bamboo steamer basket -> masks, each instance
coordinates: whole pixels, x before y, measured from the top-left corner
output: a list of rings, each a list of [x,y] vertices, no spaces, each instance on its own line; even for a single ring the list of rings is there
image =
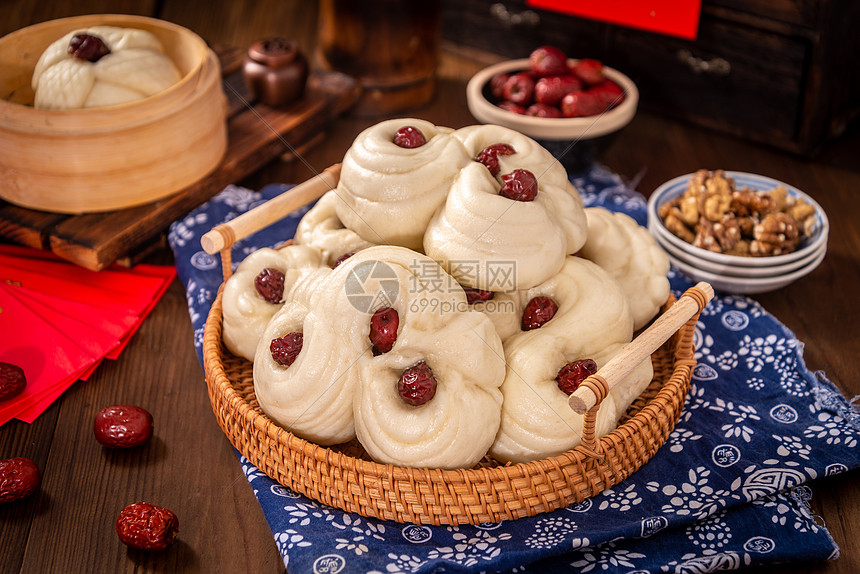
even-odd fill
[[[21,29],[0,38],[0,198],[26,208],[69,214],[117,210],[147,203],[172,195],[202,178],[218,166],[227,148],[226,99],[222,89],[219,60],[202,39],[186,28],[161,20],[138,16],[102,14],[52,20]],[[75,110],[43,110],[32,107],[34,96],[30,83],[35,64],[47,46],[69,32],[98,25],[137,28],[154,33],[182,76],[172,87],[142,100],[114,106]]]
[[[207,318],[203,341],[203,362],[209,398],[218,423],[234,447],[269,477],[298,493],[322,503],[362,516],[408,523],[443,525],[474,524],[512,520],[555,510],[589,498],[627,478],[649,460],[665,442],[680,415],[688,392],[694,365],[694,333],[699,314],[715,294],[708,283],[699,283],[676,300],[671,294],[658,317],[594,375],[587,378],[569,399],[570,408],[585,416],[581,445],[559,455],[526,463],[502,464],[487,457],[474,468],[449,470],[405,467],[372,462],[357,441],[325,448],[286,431],[266,416],[254,395],[252,363],[231,354],[222,344],[222,285]],[[340,173],[338,164],[309,181],[215,228],[200,239],[205,252],[221,255],[225,281],[230,277],[232,266],[230,251],[234,242],[270,224],[335,187]],[[654,369],[653,381],[622,417],[617,428],[601,438],[595,435],[597,412],[612,386],[650,355]]]

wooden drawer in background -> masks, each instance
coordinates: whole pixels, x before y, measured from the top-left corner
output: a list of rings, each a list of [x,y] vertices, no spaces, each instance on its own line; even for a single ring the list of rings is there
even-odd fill
[[[442,0],[442,27],[444,39],[454,44],[475,48],[510,58],[524,58],[537,46],[548,44],[561,47],[572,57],[587,53],[599,57],[605,56],[607,27],[582,19],[530,9],[524,0],[508,0],[504,2],[489,2],[485,0]]]
[[[544,43],[558,46],[572,57],[595,57],[627,74],[637,82],[641,92],[640,107],[806,156],[814,155],[825,143],[839,136],[849,124],[860,117],[860,36],[854,33],[860,25],[860,3],[856,0],[703,0],[698,37],[694,42],[528,7],[526,0],[442,0],[444,40],[511,58],[526,57],[531,50]]]
[[[613,37],[610,61],[612,66],[624,71],[638,84],[643,107],[755,140],[787,146],[797,138],[803,102],[804,71],[808,64],[810,48],[805,40],[776,34],[705,17],[700,23],[698,39],[693,42],[630,30],[619,30]]]
[[[705,3],[710,7],[724,7],[734,11],[739,14],[747,13],[761,17],[769,21],[786,23],[809,28],[813,28],[817,26],[819,10],[821,3],[817,0],[709,0]]]

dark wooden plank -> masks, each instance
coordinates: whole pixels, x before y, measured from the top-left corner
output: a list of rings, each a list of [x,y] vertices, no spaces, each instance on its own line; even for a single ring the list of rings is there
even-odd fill
[[[0,237],[4,237],[16,243],[38,249],[49,249],[49,233],[57,224],[66,219],[66,215],[26,209],[0,200]]]
[[[191,345],[193,337],[183,286],[176,280],[118,360],[105,362],[87,382],[79,382],[68,391],[61,401],[31,427],[14,422],[0,432],[0,453],[7,457],[17,453],[35,456],[43,471],[43,482],[39,493],[16,508],[0,504],[0,571],[7,572],[283,572],[283,565],[273,547],[272,536],[230,444],[226,441],[212,414],[201,367]],[[114,525],[121,508],[141,500],[171,508],[179,518],[180,529],[177,543],[166,553],[152,554],[128,550],[117,537]],[[152,441],[134,450],[107,450],[96,442],[91,429],[96,411],[109,404],[137,404],[152,412],[155,429]]]
[[[15,572],[22,571],[23,551],[26,547],[34,517],[50,513],[51,499],[45,493],[39,492],[32,496],[12,503],[0,504],[0,561],[4,572]],[[5,425],[0,433],[0,459],[26,457],[34,461],[43,476],[49,457],[49,450],[44,446],[52,444],[60,405],[54,404],[47,410],[31,425],[18,421],[11,421]]]

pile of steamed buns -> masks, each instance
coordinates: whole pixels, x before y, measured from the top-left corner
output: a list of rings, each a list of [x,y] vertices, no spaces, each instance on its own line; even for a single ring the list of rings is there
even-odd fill
[[[223,339],[228,351],[252,361],[256,399],[265,414],[286,430],[323,446],[358,440],[373,461],[402,466],[438,468],[470,468],[487,455],[501,462],[523,462],[557,455],[580,444],[584,417],[569,409],[568,398],[585,377],[599,369],[656,315],[669,294],[668,259],[646,230],[626,215],[585,207],[562,166],[539,144],[518,132],[489,124],[453,130],[413,118],[383,121],[361,132],[345,155],[338,186],[324,195],[303,217],[291,244],[279,249],[262,248],[246,257],[223,287]],[[613,387],[598,409],[597,436],[610,432],[630,404],[650,383],[654,372],[649,358]]]

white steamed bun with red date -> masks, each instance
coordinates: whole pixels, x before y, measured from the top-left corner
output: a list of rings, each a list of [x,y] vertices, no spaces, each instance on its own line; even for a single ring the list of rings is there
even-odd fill
[[[587,224],[581,199],[569,181],[565,170],[553,156],[535,141],[513,130],[499,126],[482,125],[463,128],[454,132],[454,137],[461,141],[474,161],[463,168],[453,181],[446,200],[429,223],[423,242],[425,253],[438,261],[464,285],[484,290],[499,291],[526,289],[547,280],[561,269],[566,256],[579,250],[586,240]]]
[[[326,265],[333,266],[341,259],[362,249],[372,246],[372,242],[365,240],[354,231],[346,227],[338,217],[336,211],[336,205],[341,201],[336,190],[332,190],[325,193],[309,211],[303,216],[298,225],[293,240],[294,244],[309,246],[319,250]]]
[[[521,293],[523,316],[521,331],[509,337],[504,343],[507,372],[502,388],[503,400],[500,430],[489,452],[496,459],[505,462],[525,462],[557,455],[580,444],[585,417],[574,412],[568,405],[569,396],[586,376],[595,372],[632,340],[633,320],[626,297],[619,284],[597,265],[580,257],[568,256],[560,272],[545,282]],[[596,433],[599,437],[614,429],[619,417],[651,381],[653,372],[650,356],[617,384],[601,404],[597,416]]]
[[[452,137],[452,129],[438,126],[423,120],[413,118],[382,121],[361,132],[345,154],[336,191],[340,201],[336,205],[336,214],[346,227],[356,232],[361,238],[370,243],[397,245],[421,251],[424,232],[430,219],[436,210],[444,201],[454,177],[471,160],[458,140]]]
[[[356,437],[375,461],[394,464],[446,468],[471,467],[486,454],[497,432],[502,403],[499,389],[505,373],[502,344],[488,316],[469,309],[463,289],[432,260],[411,250],[395,246],[374,246],[356,253],[315,283],[313,292],[299,288],[270,321],[260,341],[254,363],[255,394],[263,411],[281,427],[322,445],[338,444]]]
[[[393,270],[402,289],[391,306],[397,313],[399,323],[395,340],[381,352],[360,362],[360,382],[353,401],[357,437],[372,458],[378,462],[417,467],[444,468],[469,468],[484,457],[498,430],[502,398],[499,388],[505,375],[504,354],[501,341],[490,319],[485,314],[470,309],[463,290],[435,261],[412,251],[393,247],[374,247],[358,254],[355,258],[373,256]]]
[[[320,254],[316,249],[300,246],[289,246],[279,250],[263,248],[251,253],[240,263],[235,272],[225,283],[222,298],[223,329],[222,336],[226,347],[234,354],[250,360],[254,359],[258,342],[267,324],[282,305],[289,292],[302,276],[322,265]]]
[[[35,93],[34,107],[59,110],[89,108],[116,105],[136,101],[163,91],[179,81],[180,75],[172,60],[165,54],[158,38],[146,30],[108,26],[94,26],[86,29],[73,31],[52,43],[42,54],[36,64],[31,83]]]

